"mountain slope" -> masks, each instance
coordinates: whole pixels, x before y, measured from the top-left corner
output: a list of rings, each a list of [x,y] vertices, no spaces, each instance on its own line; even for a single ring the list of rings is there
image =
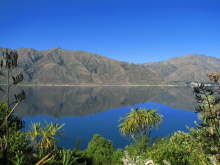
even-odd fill
[[[143,65],[134,64],[113,60],[99,55],[81,51],[73,51],[56,48],[42,51],[27,48],[17,49],[19,56],[19,65],[20,69],[24,74],[26,82],[37,83],[59,83],[82,84],[154,84],[160,84],[164,82],[176,82],[199,81],[208,81],[206,74],[209,72],[216,72],[220,71],[220,59],[201,55],[189,55],[171,59],[163,62],[147,63]],[[0,54],[4,49],[0,47]]]
[[[161,77],[162,76],[165,81],[173,82],[174,81],[183,81],[181,82],[190,81],[207,81],[208,79],[206,75],[209,72],[219,72],[220,70],[220,59],[212,57],[201,55],[197,55],[191,54],[193,55],[184,56],[176,58],[161,62],[150,63],[146,63],[145,66],[149,69],[153,71],[158,73]]]
[[[89,83],[112,84],[121,84],[144,83],[152,83],[159,82],[163,81],[161,77],[151,70],[150,70],[143,66],[139,65],[116,61],[108,58],[85,52],[81,51],[72,51],[60,49],[57,48],[43,51],[39,51],[32,49],[27,49],[23,48],[17,50],[19,54],[19,61],[20,67],[25,76],[25,80],[36,83],[72,83],[76,84],[83,83]]]

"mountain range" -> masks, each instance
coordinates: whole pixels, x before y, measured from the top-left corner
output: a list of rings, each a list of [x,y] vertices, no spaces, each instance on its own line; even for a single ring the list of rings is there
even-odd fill
[[[19,69],[24,75],[26,83],[51,83],[53,84],[58,83],[62,84],[66,83],[71,84],[122,84],[126,85],[131,84],[158,84],[178,82],[203,81],[207,81],[206,73],[211,72],[215,72],[220,71],[220,59],[202,55],[195,55],[195,54],[174,58],[166,61],[140,64],[136,64],[119,61],[95,54],[82,51],[73,51],[57,48],[39,51],[31,48],[22,48],[17,50],[19,57]],[[0,53],[5,50],[4,48],[0,48]]]

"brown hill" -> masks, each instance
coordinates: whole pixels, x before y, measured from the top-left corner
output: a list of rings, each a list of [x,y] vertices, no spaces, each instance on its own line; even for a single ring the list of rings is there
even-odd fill
[[[192,55],[184,56],[176,58],[161,62],[150,63],[146,63],[145,65],[148,69],[158,73],[165,81],[169,81],[170,82],[175,81],[179,81],[183,82],[188,81],[206,81],[208,80],[206,74],[210,72],[219,72],[220,70],[220,59],[212,57],[201,55],[196,55]]]
[[[116,61],[105,57],[90,53],[81,51],[72,51],[60,49],[57,48],[44,51],[39,51],[32,49],[18,49],[20,66],[25,74],[26,80],[31,82],[42,83],[73,83],[77,84],[82,83],[89,83],[112,84],[121,84],[144,83],[153,83],[163,81],[160,76],[156,73],[145,67],[140,65]]]

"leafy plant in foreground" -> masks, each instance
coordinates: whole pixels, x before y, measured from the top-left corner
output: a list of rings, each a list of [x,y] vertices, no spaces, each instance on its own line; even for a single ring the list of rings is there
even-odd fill
[[[33,122],[31,131],[28,132],[30,141],[33,146],[37,151],[41,151],[43,153],[49,153],[55,149],[56,149],[56,145],[57,139],[59,136],[62,136],[59,131],[61,130],[64,125],[55,124],[51,123],[47,124],[45,127],[41,127],[41,124],[39,123],[34,123]]]
[[[198,128],[197,132],[195,129],[193,132],[194,137],[198,139],[203,142],[203,147],[207,154],[209,154],[213,155],[216,159],[220,161],[220,73],[211,73],[209,74],[208,75],[209,79],[215,83],[215,86],[207,86],[203,84],[200,84],[196,87],[194,87],[194,91],[196,99],[198,103],[198,107],[196,108],[196,112],[198,112],[201,122],[197,124]]]

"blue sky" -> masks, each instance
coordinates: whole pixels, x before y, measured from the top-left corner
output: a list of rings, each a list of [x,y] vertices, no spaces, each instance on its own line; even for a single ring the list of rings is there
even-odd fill
[[[165,60],[172,57],[181,56],[193,53],[217,57],[220,57],[220,0],[0,0],[0,47],[23,48],[48,49],[58,47],[73,50],[82,50],[92,52],[118,60],[139,63]]]

